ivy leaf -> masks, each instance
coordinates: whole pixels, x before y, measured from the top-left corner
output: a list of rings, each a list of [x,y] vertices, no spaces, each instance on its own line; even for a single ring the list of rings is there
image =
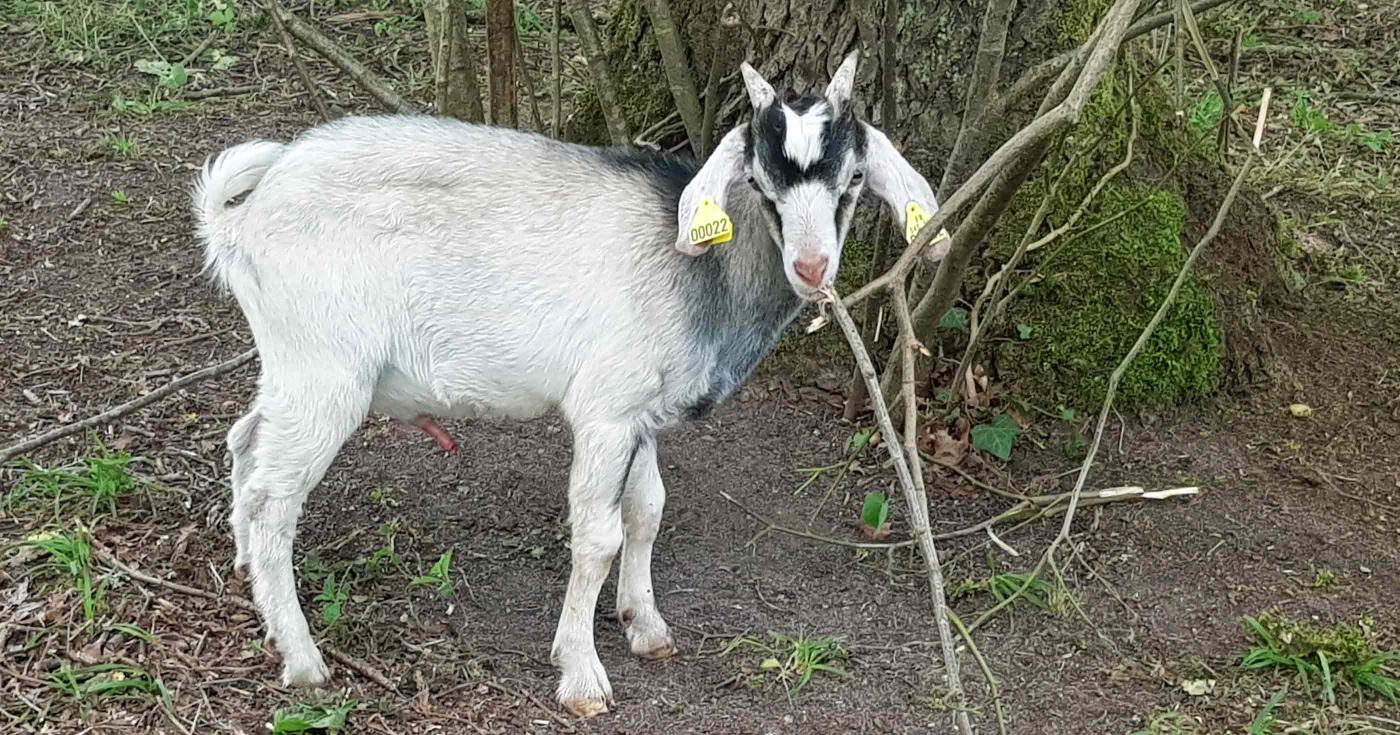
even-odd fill
[[[1031,340],[1034,330],[1031,326],[1023,324],[1017,324],[1017,331],[1019,338],[1023,341]]]
[[[967,324],[968,318],[968,314],[967,310],[960,307],[952,307],[940,317],[939,327],[945,329],[951,329],[964,332],[968,331]]]
[[[1000,414],[990,424],[980,424],[971,430],[972,443],[975,448],[989,453],[1003,460],[1010,459],[1012,448],[1016,439],[1021,432],[1021,428],[1013,418],[1005,414]]]

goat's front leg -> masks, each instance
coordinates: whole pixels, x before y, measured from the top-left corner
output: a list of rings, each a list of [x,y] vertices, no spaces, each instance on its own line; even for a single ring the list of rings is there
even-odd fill
[[[669,658],[677,653],[669,628],[656,606],[651,574],[651,560],[654,542],[659,530],[665,499],[665,490],[659,471],[654,436],[641,442],[630,469],[622,506],[625,535],[617,589],[617,615],[624,626],[633,653],[643,659],[654,660]]]
[[[594,641],[594,618],[598,596],[623,539],[621,502],[629,466],[638,448],[637,436],[630,426],[614,424],[587,424],[574,426],[574,457],[571,470],[569,497],[571,532],[572,570],[552,651],[552,660],[562,669],[557,698],[571,712],[584,718],[607,712],[612,699],[612,691],[605,671],[596,653]]]

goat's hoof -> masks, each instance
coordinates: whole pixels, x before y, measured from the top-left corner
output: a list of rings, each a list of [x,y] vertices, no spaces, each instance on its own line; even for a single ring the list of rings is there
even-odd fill
[[[319,652],[314,649],[310,654],[284,658],[284,664],[282,676],[282,682],[285,687],[317,687],[322,686],[330,680],[330,673]]]
[[[587,719],[608,713],[609,709],[607,701],[600,698],[595,699],[579,699],[569,700],[562,703],[565,709],[575,716],[583,719]]]
[[[660,661],[669,659],[677,655],[680,652],[671,639],[667,638],[664,642],[646,650],[634,650],[634,654],[643,660],[652,661]]]

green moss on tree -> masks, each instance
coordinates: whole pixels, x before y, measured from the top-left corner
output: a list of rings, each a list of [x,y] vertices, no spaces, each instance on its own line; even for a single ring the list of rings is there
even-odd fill
[[[1028,287],[1009,309],[1007,319],[1013,338],[998,354],[998,365],[1003,375],[1011,378],[1018,392],[1052,402],[1089,408],[1102,400],[1111,373],[1160,305],[1185,259],[1181,238],[1186,210],[1184,200],[1172,192],[1111,183],[1086,214],[1086,221],[1097,222],[1116,215],[1119,219],[1084,238],[1068,241],[1045,264],[1042,280]],[[1176,404],[1209,395],[1216,385],[1221,361],[1220,335],[1210,294],[1194,279],[1186,282],[1173,308],[1123,378],[1118,399],[1125,406]]]

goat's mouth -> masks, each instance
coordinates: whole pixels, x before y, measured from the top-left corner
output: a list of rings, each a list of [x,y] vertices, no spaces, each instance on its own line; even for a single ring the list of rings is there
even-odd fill
[[[817,288],[812,287],[805,284],[795,283],[790,283],[793,290],[802,300],[809,302],[816,302],[824,299],[827,285]]]

